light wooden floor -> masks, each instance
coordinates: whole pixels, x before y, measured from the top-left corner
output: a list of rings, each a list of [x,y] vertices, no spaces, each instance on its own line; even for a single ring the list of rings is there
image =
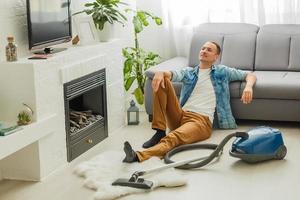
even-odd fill
[[[300,199],[300,137],[300,124],[282,123],[271,123],[272,126],[280,129],[284,134],[284,139],[288,149],[288,153],[285,160],[281,161],[272,161],[254,165],[244,163],[236,159],[229,156],[228,152],[230,144],[225,147],[224,153],[219,161],[200,169],[181,172],[188,177],[188,186],[170,189],[162,188],[148,193],[128,196],[121,199],[131,200],[140,199],[146,200],[161,199],[184,200],[182,199],[197,200],[201,199],[210,200],[222,199],[235,200],[251,200],[255,199],[268,200],[295,200]],[[131,126],[125,127],[115,132],[109,137],[91,150],[61,169],[58,170],[43,181],[35,183],[31,182],[13,181],[4,180],[0,182],[0,200],[92,200],[94,192],[82,186],[83,179],[79,178],[72,174],[72,171],[77,164],[107,150],[122,150],[123,141],[129,140],[136,150],[140,149],[142,143],[151,136],[152,132],[144,114],[144,121],[138,126]],[[233,132],[230,130],[216,130],[207,142],[217,143],[227,134]],[[245,130],[258,125],[268,124],[265,122],[242,122],[239,126],[239,130]],[[175,158],[178,159],[203,154],[205,151],[194,151],[186,153],[182,153]]]

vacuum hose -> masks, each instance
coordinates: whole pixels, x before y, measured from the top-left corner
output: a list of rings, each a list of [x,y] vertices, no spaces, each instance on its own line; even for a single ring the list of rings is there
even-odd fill
[[[233,137],[240,137],[246,139],[249,137],[248,133],[246,132],[236,132],[226,136],[221,142],[219,145],[213,144],[192,144],[184,145],[177,147],[170,151],[165,155],[164,160],[166,164],[173,163],[175,162],[170,159],[170,158],[177,153],[188,150],[199,149],[210,149],[214,150],[209,156],[205,157],[200,161],[196,163],[190,163],[175,167],[181,169],[186,169],[199,168],[206,165],[211,162],[214,158],[218,157],[222,152],[223,148],[228,141]]]

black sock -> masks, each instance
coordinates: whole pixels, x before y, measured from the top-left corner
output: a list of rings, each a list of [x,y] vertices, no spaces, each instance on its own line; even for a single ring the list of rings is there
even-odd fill
[[[166,131],[164,130],[156,129],[157,132],[154,134],[159,134],[157,135],[161,136],[161,138],[165,136],[166,136]]]
[[[147,141],[143,144],[143,148],[148,148],[153,146],[159,143],[162,138],[166,136],[166,132],[164,130],[156,129],[155,128],[156,132],[148,141]]]

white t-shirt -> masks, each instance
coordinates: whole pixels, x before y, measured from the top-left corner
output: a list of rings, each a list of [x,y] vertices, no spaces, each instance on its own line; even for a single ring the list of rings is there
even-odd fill
[[[213,123],[214,113],[216,105],[216,98],[213,86],[210,77],[211,68],[205,69],[201,69],[200,67],[199,71],[198,80],[193,91],[191,95],[183,107],[184,110],[198,113],[202,115],[208,116],[211,122],[212,123]]]

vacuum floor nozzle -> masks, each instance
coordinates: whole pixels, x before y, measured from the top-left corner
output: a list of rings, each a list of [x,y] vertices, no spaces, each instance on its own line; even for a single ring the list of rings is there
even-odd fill
[[[132,181],[129,179],[119,178],[121,179],[118,179],[112,183],[112,185],[119,186],[124,186],[136,188],[143,189],[151,189],[152,185],[153,187],[153,183],[152,181],[144,180],[143,178],[139,178],[134,181]]]

